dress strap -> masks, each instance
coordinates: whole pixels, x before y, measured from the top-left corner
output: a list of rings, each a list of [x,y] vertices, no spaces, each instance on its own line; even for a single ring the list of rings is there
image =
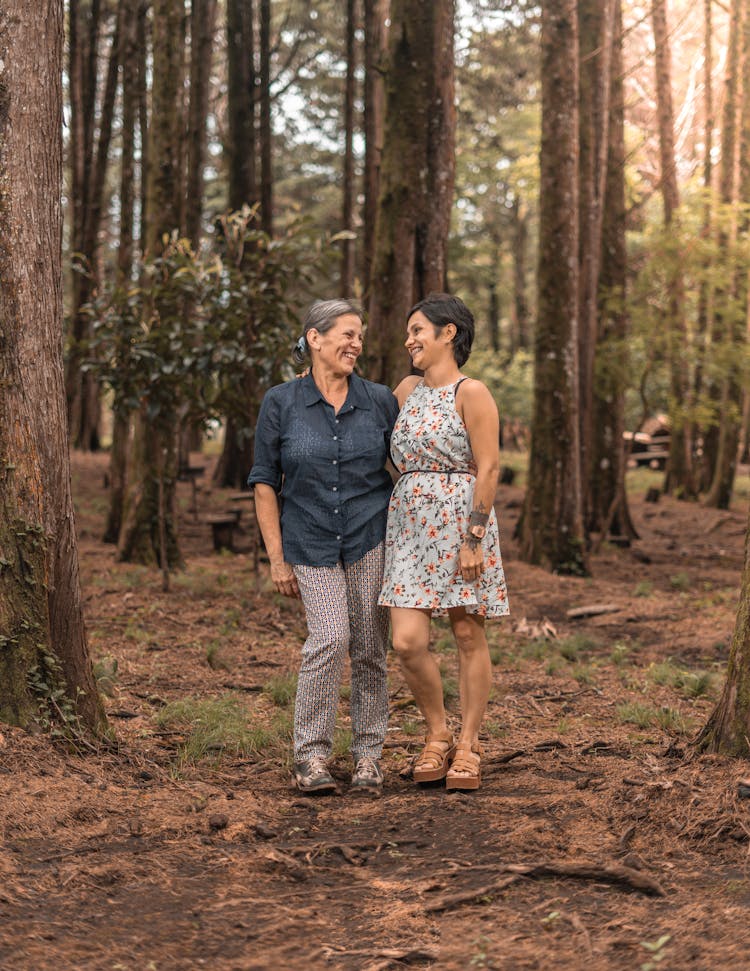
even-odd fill
[[[458,389],[460,386],[467,378],[468,377],[464,376],[459,379],[459,381],[455,384],[454,389],[454,399],[455,399]]]

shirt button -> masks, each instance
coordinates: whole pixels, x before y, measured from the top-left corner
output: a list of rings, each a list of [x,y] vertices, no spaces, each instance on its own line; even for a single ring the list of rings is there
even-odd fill
[[[337,460],[333,460],[332,464],[335,465],[337,464]]]
[[[333,437],[334,442],[335,441],[337,441],[337,437],[335,434]]]
[[[340,420],[339,419],[335,419],[335,423],[338,424],[340,423]]]
[[[339,509],[337,508],[335,508],[334,511],[335,514],[338,514],[339,513]]]
[[[339,541],[342,539],[341,535],[337,535],[336,539]]]
[[[337,486],[333,486],[332,489],[332,491],[337,491]]]

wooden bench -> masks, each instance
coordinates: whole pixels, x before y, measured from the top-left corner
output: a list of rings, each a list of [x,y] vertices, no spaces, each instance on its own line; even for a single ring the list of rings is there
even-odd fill
[[[205,471],[205,466],[184,466],[178,469],[177,477],[178,481],[185,482],[190,481],[192,492],[192,501],[188,509],[193,515],[196,522],[198,519],[197,492],[196,479],[201,477]]]
[[[215,551],[219,552],[225,549],[231,552],[235,552],[234,541],[234,534],[235,530],[238,526],[238,519],[233,510],[229,512],[211,515],[206,517],[204,521],[212,527],[213,545]]]

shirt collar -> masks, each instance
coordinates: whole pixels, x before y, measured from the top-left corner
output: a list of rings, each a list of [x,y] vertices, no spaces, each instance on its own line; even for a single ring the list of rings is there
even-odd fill
[[[371,410],[371,401],[366,389],[364,380],[353,372],[349,381],[349,389],[345,403],[341,410],[350,410],[355,407],[364,410]],[[301,379],[303,396],[305,405],[309,407],[325,399],[316,384],[311,373]]]

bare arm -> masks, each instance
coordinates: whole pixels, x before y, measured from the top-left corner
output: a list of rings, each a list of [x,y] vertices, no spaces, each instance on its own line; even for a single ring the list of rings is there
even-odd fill
[[[397,400],[400,408],[406,399],[416,386],[422,379],[417,375],[407,375],[398,385],[393,392]]]
[[[475,380],[467,380],[460,387],[458,409],[466,425],[476,466],[476,478],[473,496],[472,510],[486,515],[490,513],[495,499],[499,469],[499,419],[497,407],[491,394],[484,384]],[[461,548],[459,560],[462,574],[465,579],[475,579],[484,569],[481,543],[473,548],[465,541]]]
[[[256,483],[254,487],[256,516],[270,562],[271,577],[278,591],[285,595],[300,598],[299,588],[291,566],[284,560],[280,520],[280,513],[278,497],[275,491],[270,485],[263,483]]]

